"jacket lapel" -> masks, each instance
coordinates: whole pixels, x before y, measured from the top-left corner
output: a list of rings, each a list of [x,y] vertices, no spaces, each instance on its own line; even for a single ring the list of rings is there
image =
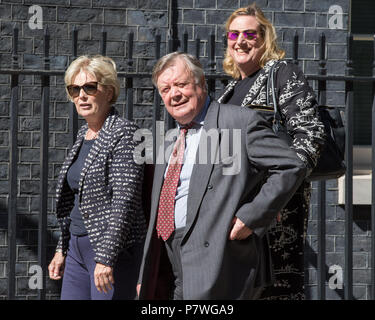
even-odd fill
[[[70,150],[62,167],[59,177],[56,189],[56,202],[58,203],[59,200],[62,194],[62,189],[63,191],[64,184],[66,181],[67,172],[77,155],[81,145],[84,138],[84,135],[87,129],[87,124],[82,127],[82,128],[77,135],[77,138],[74,144]]]
[[[79,186],[79,198],[81,198],[81,194],[83,185],[84,178],[90,167],[100,151],[107,146],[103,145],[110,140],[111,128],[115,121],[118,115],[114,108],[112,108],[111,112],[105,121],[101,129],[97,138],[92,146],[86,159],[80,175]]]
[[[184,243],[190,230],[193,225],[198,213],[200,205],[205,194],[206,190],[212,171],[214,164],[214,159],[210,159],[211,148],[215,148],[219,146],[210,146],[211,139],[207,139],[207,150],[201,151],[209,153],[207,157],[208,163],[206,164],[199,164],[199,159],[200,147],[206,144],[201,141],[206,138],[202,132],[197,152],[195,165],[194,166],[190,180],[187,204],[187,211],[186,224],[182,244]],[[212,101],[208,109],[204,122],[203,130],[208,133],[210,129],[218,129],[218,117],[220,106],[216,101]],[[216,148],[215,153],[217,152]]]
[[[264,103],[265,100],[266,102],[266,88],[269,71],[276,60],[271,60],[266,63],[266,64],[261,70],[253,85],[251,87],[241,104],[241,106],[245,106],[251,104],[259,105]]]
[[[256,104],[254,105],[263,104],[266,99],[266,85],[268,77],[268,74],[272,66],[276,60],[269,60],[266,64],[260,71],[253,85],[250,87],[248,92],[242,101],[241,106],[246,106],[250,104]],[[234,80],[229,82],[229,83],[224,90],[224,92],[218,100],[219,103],[227,103],[229,94],[233,91],[235,86],[239,82],[236,80]]]
[[[233,80],[228,83],[228,84],[225,88],[223,94],[217,100],[217,102],[222,103],[226,103],[227,99],[228,101],[228,97],[229,93],[231,93],[235,86],[238,82],[238,80]]]

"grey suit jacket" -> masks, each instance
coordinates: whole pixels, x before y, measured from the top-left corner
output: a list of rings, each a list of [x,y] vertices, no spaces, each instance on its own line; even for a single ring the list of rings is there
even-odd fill
[[[229,105],[222,105],[214,101],[210,104],[204,123],[205,132],[218,129],[220,139],[208,139],[208,150],[219,150],[220,158],[216,164],[209,154],[207,164],[195,163],[190,182],[187,209],[187,221],[181,245],[181,255],[183,274],[183,299],[250,299],[254,297],[254,289],[265,285],[269,279],[270,265],[268,248],[264,243],[264,234],[279,212],[292,196],[305,176],[306,168],[293,151],[275,135],[267,122],[252,110]],[[163,260],[162,241],[156,237],[155,231],[158,205],[166,164],[156,166],[154,178],[150,220],[139,281],[142,285],[139,298],[144,299],[168,298],[158,294],[171,284],[160,281],[166,264]],[[255,232],[245,240],[228,240],[234,216],[236,216]],[[197,156],[205,144],[203,135],[200,141]],[[237,169],[233,169],[235,174],[225,174],[237,165]],[[225,151],[229,147],[233,152],[228,155]]]

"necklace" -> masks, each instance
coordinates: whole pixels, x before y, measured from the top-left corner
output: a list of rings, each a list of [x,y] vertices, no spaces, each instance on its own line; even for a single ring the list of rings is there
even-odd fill
[[[89,128],[86,133],[85,138],[85,140],[92,140],[97,138],[99,134],[100,130],[96,132],[95,132],[91,129]]]

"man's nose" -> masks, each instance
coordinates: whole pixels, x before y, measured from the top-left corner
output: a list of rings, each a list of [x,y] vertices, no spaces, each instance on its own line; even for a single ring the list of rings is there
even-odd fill
[[[181,93],[178,87],[176,86],[172,86],[171,89],[171,95],[172,97],[176,97],[180,95],[181,95]]]

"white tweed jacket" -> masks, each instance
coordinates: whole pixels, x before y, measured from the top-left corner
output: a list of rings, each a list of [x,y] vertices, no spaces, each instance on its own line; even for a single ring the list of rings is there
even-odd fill
[[[95,261],[106,265],[113,266],[121,250],[144,240],[146,231],[146,223],[142,207],[142,198],[143,166],[135,163],[133,159],[133,151],[136,145],[133,139],[134,133],[138,128],[134,123],[119,117],[118,113],[112,109],[104,124],[85,161],[79,180],[79,206],[89,238],[95,254]],[[61,233],[57,247],[66,253],[69,245],[70,234],[69,230],[70,222],[70,213],[74,205],[74,195],[67,182],[67,172],[70,166],[77,156],[88,127],[86,123],[80,129],[77,135],[77,139],[64,162],[57,182],[56,199],[56,215],[61,228]]]

